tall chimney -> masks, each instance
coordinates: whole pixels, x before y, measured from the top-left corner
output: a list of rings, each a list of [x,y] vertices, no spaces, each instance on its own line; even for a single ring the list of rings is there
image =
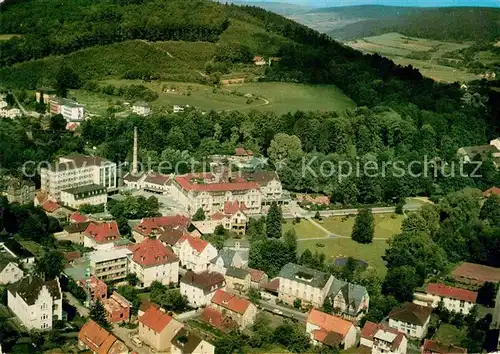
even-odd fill
[[[137,152],[137,127],[134,127],[134,136],[133,153],[132,172],[133,175],[138,173],[138,169]]]

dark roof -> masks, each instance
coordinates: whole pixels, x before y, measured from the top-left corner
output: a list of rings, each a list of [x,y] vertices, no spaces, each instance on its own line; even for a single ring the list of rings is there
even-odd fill
[[[22,298],[29,305],[33,305],[36,301],[43,286],[45,285],[52,296],[57,299],[61,299],[61,293],[59,283],[57,279],[52,280],[45,282],[37,276],[28,276],[12,284],[9,288],[10,293],[15,293]]]
[[[266,171],[260,170],[262,171],[249,172],[243,173],[243,177],[247,180],[249,181],[253,181],[260,185],[265,185],[269,183],[269,182],[273,180],[278,180],[279,182],[279,177],[276,171]]]
[[[322,343],[331,347],[335,347],[340,345],[343,341],[344,340],[344,336],[342,334],[331,331],[326,335]]]
[[[226,272],[226,276],[241,279],[245,279],[250,274],[246,269],[233,267],[229,267]]]
[[[422,306],[408,302],[407,302],[402,305],[398,307],[393,308],[388,317],[392,319],[400,321],[417,325],[424,325],[430,315],[432,311],[431,307]]]
[[[161,231],[159,238],[159,240],[169,245],[169,246],[173,246],[177,244],[177,243],[184,234],[184,231],[180,229],[176,229],[169,227]]]
[[[316,270],[312,269],[296,264],[292,263],[288,263],[280,270],[279,277],[285,278],[293,281],[309,285],[316,288],[321,288],[325,286],[330,276],[326,273]]]
[[[467,353],[467,349],[453,345],[447,345],[434,340],[425,339],[423,347],[422,353],[426,354],[429,353],[454,354],[463,354]]]
[[[0,272],[2,272],[9,263],[12,262],[11,260],[5,257],[1,256],[0,257]]]
[[[4,243],[4,247],[8,248],[11,252],[15,254],[17,257],[22,259],[35,257],[34,256],[34,255],[23,246],[16,240],[12,238],[11,238]]]
[[[81,186],[68,189],[64,190],[62,190],[63,192],[71,194],[75,196],[75,199],[82,199],[92,195],[98,195],[105,194],[107,189],[103,186],[95,184],[91,184],[89,185]]]
[[[180,349],[182,353],[189,354],[193,353],[194,351],[202,341],[202,339],[196,335],[182,327],[177,333],[171,340],[172,345]]]
[[[73,223],[65,226],[64,229],[65,231],[69,233],[84,232],[87,228],[90,222],[91,221],[86,221],[88,222],[78,223]]]
[[[345,302],[348,306],[347,311],[350,315],[357,316],[357,310],[364,297],[367,293],[367,289],[360,285],[346,282],[335,278],[327,294],[333,298],[334,298],[340,291]]]
[[[225,282],[225,278],[222,274],[215,272],[210,272],[206,271],[202,273],[194,273],[193,271],[189,271],[181,278],[181,282],[186,284],[191,285],[204,290],[206,293],[211,292],[213,287],[215,287],[213,290],[215,290],[223,286]]]
[[[128,173],[124,176],[124,180],[127,181],[132,182],[136,182],[142,178],[144,173],[142,172],[140,172],[135,174],[129,173]]]

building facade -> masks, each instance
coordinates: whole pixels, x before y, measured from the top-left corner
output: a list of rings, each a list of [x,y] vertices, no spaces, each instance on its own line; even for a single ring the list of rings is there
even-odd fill
[[[24,273],[22,269],[14,262],[6,258],[2,257],[0,260],[0,284],[4,284],[15,283],[23,277]]]
[[[83,205],[103,205],[107,203],[107,192],[105,187],[99,185],[93,184],[84,186],[76,187],[64,190],[61,191],[60,198],[61,204],[70,208],[77,209]]]
[[[418,292],[414,294],[414,298],[413,303],[424,306],[429,306],[436,309],[441,301],[444,307],[451,312],[464,314],[468,314],[476,304],[477,297],[478,293],[469,290],[448,286],[444,284],[431,283],[426,286],[426,290],[422,293]]]
[[[60,114],[69,122],[74,122],[74,121],[78,122],[84,120],[84,115],[85,111],[83,106],[74,101],[68,99],[62,98],[52,98],[49,102],[49,107],[50,113],[55,114]]]
[[[393,309],[389,314],[389,327],[393,328],[404,333],[410,337],[421,339],[425,337],[429,325],[432,308],[407,302],[402,305]]]
[[[223,290],[217,290],[213,297],[212,296],[210,307],[230,318],[238,324],[241,329],[246,328],[254,323],[257,313],[257,307],[252,303],[246,299],[229,293]]]
[[[130,317],[131,303],[126,299],[115,291],[109,298],[102,300],[102,303],[106,312],[108,321],[111,323],[115,323],[128,322]]]
[[[217,250],[213,245],[206,241],[199,238],[188,235],[184,235],[179,242],[179,249],[174,248],[174,252],[178,252],[178,256],[182,266],[189,270],[196,272],[203,272],[208,270],[210,265],[210,261],[217,256]]]
[[[5,195],[10,204],[11,203],[28,204],[34,201],[35,195],[35,185],[32,181],[28,181],[17,178],[9,178],[4,180],[5,188],[3,195]]]
[[[114,243],[120,240],[121,236],[116,221],[102,222],[97,222],[92,221],[88,225],[83,234],[84,238],[84,246],[89,248],[93,248],[99,250],[113,249]]]
[[[129,256],[132,252],[125,248],[121,248],[115,249],[97,251],[90,253],[90,271],[98,278],[105,281],[116,281],[125,279],[128,273],[128,260]]]
[[[367,321],[361,331],[360,348],[369,348],[371,354],[406,354],[407,350],[408,341],[404,333],[391,328],[387,328],[382,325]]]
[[[309,313],[306,324],[306,331],[309,335],[312,343],[316,345],[324,345],[346,349],[350,348],[356,345],[357,332],[355,327],[352,322],[343,319],[320,311],[314,308]]]
[[[192,271],[188,271],[180,280],[180,293],[187,297],[190,306],[197,308],[199,307],[208,305],[216,291],[220,289],[225,289],[226,285],[225,279],[222,274],[215,272],[208,272],[196,273]]]
[[[150,306],[140,318],[139,316],[139,338],[156,352],[168,352],[171,347],[171,341],[179,330],[183,327],[182,323],[177,321],[160,309],[153,306]]]

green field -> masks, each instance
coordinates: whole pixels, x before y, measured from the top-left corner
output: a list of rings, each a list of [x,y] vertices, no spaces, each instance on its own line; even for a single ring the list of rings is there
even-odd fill
[[[307,220],[303,219],[300,223],[293,224],[291,220],[287,220],[283,227],[283,233],[286,233],[289,229],[294,229],[296,233],[298,239],[302,239],[317,238],[326,237],[327,235],[320,229]]]
[[[21,37],[21,35],[15,34],[0,34],[0,41],[5,40],[7,40],[13,37]]]
[[[450,324],[442,323],[434,336],[434,339],[439,341],[445,345],[459,345],[462,340],[466,337],[466,328],[464,327],[460,329]]]
[[[401,224],[404,219],[404,215],[388,214],[374,214],[375,225],[374,238],[390,238],[401,231]],[[343,236],[351,236],[355,218],[355,216],[351,216],[346,219],[343,217],[332,217],[324,219],[322,223],[323,226],[330,231],[335,234]]]

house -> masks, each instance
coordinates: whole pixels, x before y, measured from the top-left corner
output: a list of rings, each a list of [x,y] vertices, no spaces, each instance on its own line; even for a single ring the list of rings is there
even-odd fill
[[[132,107],[132,111],[138,115],[143,116],[148,116],[151,112],[151,108],[149,104],[143,101],[139,101],[139,102],[134,103]]]
[[[79,122],[84,120],[84,115],[85,111],[83,106],[72,100],[64,98],[59,98],[55,97],[49,100],[49,109],[50,113],[55,115],[60,114],[65,118],[67,122],[72,122],[77,121]]]
[[[171,341],[172,346],[171,351],[172,354],[215,354],[215,347],[210,343],[202,339],[195,334],[189,331],[184,328],[181,328],[174,337]]]
[[[360,285],[350,283],[334,278],[327,296],[331,299],[335,314],[349,320],[358,320],[368,312],[369,306],[369,295],[367,289]]]
[[[139,224],[132,230],[132,235],[137,242],[141,242],[145,237],[154,237],[159,238],[163,232],[173,230],[179,230],[183,232],[187,233],[187,229],[191,222],[189,218],[183,215],[178,214],[173,216],[166,216],[147,218],[143,218]]]
[[[470,284],[475,285],[479,287],[488,282],[496,283],[500,282],[500,268],[491,267],[478,264],[470,263],[466,262],[462,262],[452,273],[453,278],[458,282],[466,284]]]
[[[120,235],[116,221],[102,222],[96,222],[92,221],[89,224],[83,234],[84,238],[84,247],[94,248],[98,250],[102,250],[109,249],[113,248],[115,242],[120,240],[121,235]]]
[[[63,231],[54,234],[55,238],[60,241],[68,240],[68,241],[84,246],[84,234],[90,224],[89,220],[85,222],[77,223],[71,223],[63,227]]]
[[[11,257],[15,260],[15,262],[24,267],[29,267],[35,263],[35,256],[28,250],[16,240],[13,238],[9,238],[8,240],[0,244],[0,252],[3,251],[8,258]]]
[[[56,92],[54,89],[50,88],[40,88],[36,90],[35,94],[35,98],[37,103],[43,103],[47,104],[50,100],[56,97]]]
[[[82,257],[81,253],[78,251],[72,251],[68,252],[64,252],[63,255],[64,259],[67,263],[71,265],[75,263],[75,261],[76,261]]]
[[[418,292],[414,294],[414,298],[413,302],[418,305],[427,306],[434,308],[438,307],[438,304],[442,301],[444,307],[448,310],[455,313],[468,314],[476,304],[477,292],[475,292],[438,283],[431,283],[426,286],[424,293]]]
[[[210,270],[221,273],[222,274],[226,274],[227,269],[230,267],[243,268],[247,266],[248,262],[248,252],[239,252],[232,250],[226,249],[222,249],[216,257],[210,261]]]
[[[103,305],[106,312],[108,321],[112,323],[128,322],[130,317],[131,303],[126,299],[115,291],[114,291],[110,297],[101,301]]]
[[[1,109],[0,110],[0,117],[11,118],[9,119],[14,119],[23,115],[20,109],[16,108],[9,107],[5,107]]]
[[[240,203],[237,201],[226,201],[224,204],[224,208],[222,212],[217,212],[210,216],[210,220],[214,225],[215,230],[215,226],[222,225],[224,229],[228,230],[240,235],[244,235],[246,230],[246,226],[248,218],[244,211],[247,209],[245,203]]]
[[[170,193],[171,177],[167,175],[150,171],[149,173],[145,174],[145,178],[143,180],[141,184],[142,189],[153,193],[166,195]]]
[[[243,147],[237,147],[236,149],[235,147],[235,152],[234,156],[235,156],[242,159],[249,159],[253,157],[254,155],[254,153],[250,150],[248,150]]]
[[[360,348],[368,348],[371,354],[406,354],[407,350],[408,341],[404,333],[391,328],[387,328],[382,325],[367,321],[361,331]]]
[[[314,308],[312,308],[307,318],[306,327],[306,333],[310,335],[311,342],[316,345],[326,345],[332,347],[337,347],[341,349],[347,349],[353,347],[356,343],[357,332],[355,327],[352,322],[343,319],[320,311]]]
[[[253,324],[257,314],[257,307],[252,303],[246,299],[229,293],[223,290],[217,290],[213,296],[209,307],[227,316],[236,322],[241,329]]]
[[[79,223],[83,223],[89,221],[89,218],[83,214],[82,214],[78,211],[77,211],[70,215],[68,219],[69,223],[74,223],[78,224]]]
[[[16,282],[22,278],[24,274],[23,270],[14,262],[7,258],[2,256],[0,259],[0,284],[7,284]]]
[[[469,163],[475,160],[484,160],[491,156],[495,165],[500,168],[500,137],[490,141],[488,145],[462,147],[457,150],[457,154],[460,159],[465,163]]]
[[[174,105],[173,108],[173,113],[180,113],[184,112],[185,109],[183,105]]]
[[[396,329],[408,335],[409,337],[421,339],[425,337],[429,324],[432,308],[418,305],[406,301],[403,305],[393,308],[388,317],[389,321],[389,327]]]
[[[90,185],[81,186],[63,190],[60,191],[60,198],[61,204],[68,207],[73,209],[77,209],[84,205],[103,205],[107,203],[107,192],[105,187],[95,184],[88,184]]]
[[[75,153],[61,157],[54,163],[40,169],[41,185],[41,190],[47,193],[54,198],[59,199],[62,190],[88,185],[94,184],[102,186],[106,188],[108,192],[116,189],[117,171],[117,164],[96,156],[88,156]]]
[[[242,268],[229,267],[226,272],[225,276],[228,289],[232,290],[239,293],[239,294],[244,293],[250,289],[251,281],[251,276],[247,269]]]
[[[179,260],[177,256],[158,239],[145,238],[141,243],[132,245],[128,247],[131,252],[130,258],[129,271],[136,274],[140,282],[139,287],[149,287],[153,281],[158,281],[166,285],[178,282],[179,266]]]
[[[250,246],[250,242],[248,240],[244,239],[240,239],[230,238],[231,239],[227,239],[224,243],[223,249],[233,250],[233,251],[249,253]]]
[[[486,198],[490,197],[491,195],[495,195],[500,196],[500,188],[496,187],[492,187],[490,188],[484,192],[483,191],[483,196]]]
[[[161,307],[157,304],[148,300],[145,300],[143,299],[139,307],[138,311],[138,315],[139,317],[141,316],[152,306],[159,310],[160,308]]]
[[[268,283],[269,279],[268,280],[268,275],[263,271],[256,269],[250,268],[246,268],[249,273],[250,273],[251,277],[251,282],[250,286],[253,288],[259,289],[262,285]]]
[[[29,204],[34,200],[35,196],[35,184],[31,181],[17,178],[11,177],[3,180],[5,189],[2,194],[7,197],[8,202],[10,203]]]
[[[37,276],[27,276],[8,286],[7,297],[7,305],[25,327],[29,330],[33,329],[42,330],[49,330],[53,327],[53,322],[62,319],[62,294],[60,284],[57,278],[49,281],[45,281]]]
[[[255,56],[253,59],[254,64],[258,66],[263,66],[267,64],[267,63],[263,57],[259,56]]]
[[[205,307],[201,315],[201,320],[206,323],[224,333],[227,333],[232,331],[238,329],[238,325],[233,319],[218,311],[209,307]]]
[[[124,280],[128,273],[128,267],[129,257],[132,252],[126,248],[116,248],[114,249],[107,249],[93,252],[89,254],[90,264],[90,272],[100,279],[106,281]]]
[[[329,291],[334,280],[333,276],[327,274],[316,270],[292,263],[287,263],[281,270],[279,274],[279,284],[278,299],[288,304],[293,305],[294,301],[298,299],[305,303],[311,304],[315,307],[321,307]]]
[[[78,335],[78,345],[81,350],[88,350],[94,354],[128,354],[129,350],[125,344],[95,322],[92,320],[88,320],[82,327]]]
[[[184,326],[160,309],[155,308],[154,306],[150,306],[143,315],[139,317],[139,328],[138,335],[141,341],[142,341],[152,348],[155,352],[169,351],[171,347],[171,341],[179,330]]]
[[[424,354],[467,354],[467,349],[453,345],[446,345],[435,340],[425,339],[423,344],[421,353]]]
[[[105,282],[97,278],[97,277],[93,275],[89,277],[78,280],[78,285],[83,288],[86,292],[88,291],[91,299],[94,301],[102,301],[107,298],[107,286]]]
[[[185,235],[178,241],[179,245],[178,256],[182,266],[189,270],[193,270],[195,272],[203,272],[208,270],[211,260],[217,256],[217,249],[213,245],[206,241],[189,235]]]
[[[226,283],[224,276],[222,274],[215,272],[208,272],[196,273],[192,271],[188,271],[180,280],[180,293],[186,296],[191,307],[198,307],[208,305],[216,291],[220,289],[225,289]]]

